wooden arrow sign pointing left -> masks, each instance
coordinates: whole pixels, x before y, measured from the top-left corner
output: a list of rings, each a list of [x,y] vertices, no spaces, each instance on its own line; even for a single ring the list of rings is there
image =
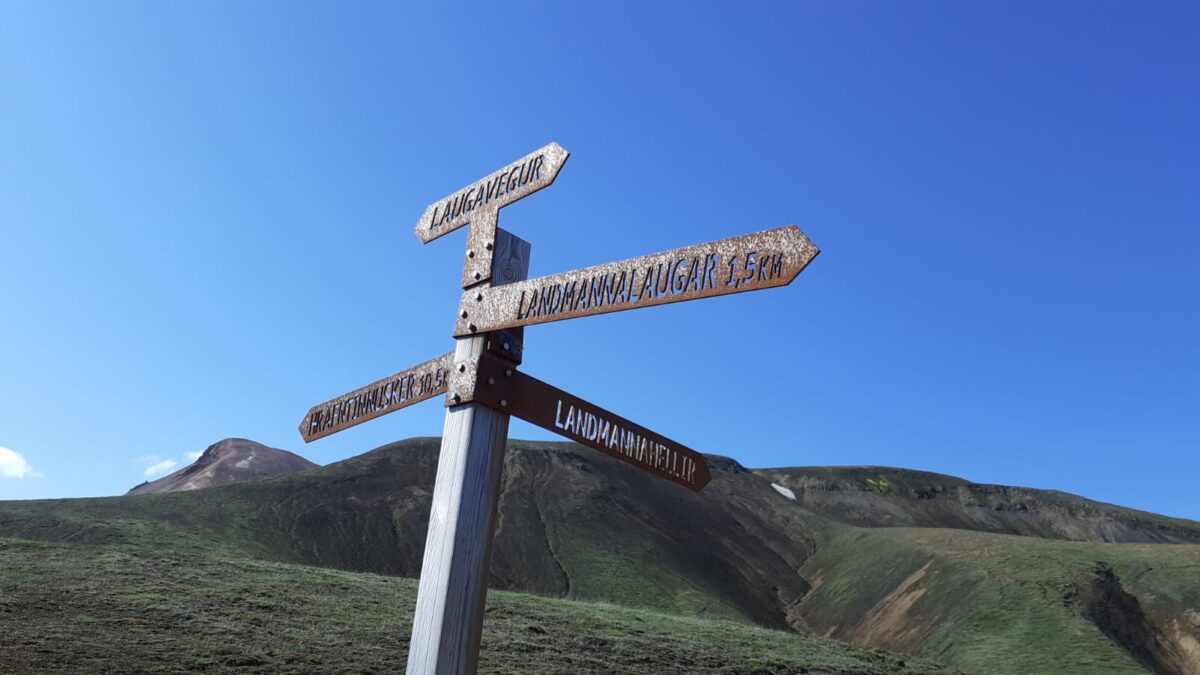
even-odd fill
[[[448,353],[311,408],[300,424],[299,430],[306,443],[324,437],[369,420],[431,398],[447,391],[450,371],[453,361],[453,353]]]
[[[582,399],[516,370],[499,359],[485,354],[470,366],[478,370],[457,380],[465,386],[460,390],[451,390],[448,404],[471,401],[517,417],[696,491],[700,491],[712,478],[703,456],[700,453]]]

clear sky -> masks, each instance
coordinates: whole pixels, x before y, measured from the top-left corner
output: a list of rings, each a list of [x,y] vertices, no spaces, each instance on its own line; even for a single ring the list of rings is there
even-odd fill
[[[130,2],[68,4],[0,1],[0,446],[0,499],[118,494],[225,437],[244,436],[327,464],[405,437],[441,434],[443,409],[432,400],[305,446],[296,428],[308,407],[451,349],[466,230],[422,246],[411,231],[426,205],[553,140],[573,153],[555,185],[502,211],[501,225],[531,242],[534,276],[797,223],[824,251],[789,287],[528,328],[525,370],[700,451],[731,455],[747,466],[879,464],[946,472],[979,481],[1059,489],[1170,515],[1200,518],[1200,40],[1200,15],[1192,3],[621,3],[449,4]],[[549,439],[550,433],[514,421],[511,437]]]

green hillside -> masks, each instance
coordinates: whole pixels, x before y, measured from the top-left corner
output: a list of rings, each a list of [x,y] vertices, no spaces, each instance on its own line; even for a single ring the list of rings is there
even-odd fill
[[[748,470],[728,458],[709,456],[714,481],[699,495],[575,444],[510,441],[505,464],[490,588],[619,605],[643,611],[823,636],[921,658],[968,672],[1010,673],[1200,672],[1200,546],[1188,542],[1200,540],[1199,524],[1102,504],[1062,493],[976,484],[946,476],[879,467]],[[320,469],[270,479],[169,494],[94,499],[0,502],[0,536],[54,543],[44,555],[23,554],[32,574],[52,578],[53,565],[80,565],[72,556],[132,555],[134,561],[167,560],[183,571],[210,564],[318,575],[318,568],[356,572],[343,578],[400,588],[418,575],[437,455],[437,439],[411,439]],[[277,596],[269,580],[261,576],[263,603]],[[5,600],[5,607],[25,608],[29,602]]]
[[[833,526],[802,571],[814,586],[796,611],[811,632],[935,659],[970,672],[1037,673],[1200,673],[1200,546],[1104,544],[1056,541],[955,530],[899,528],[865,529]]]
[[[149,545],[52,544],[0,538],[0,664],[5,672],[177,672],[237,670],[241,672],[400,672],[404,669],[416,589],[415,580],[229,557],[221,553],[173,555]],[[735,622],[695,619],[639,610],[494,591],[488,595],[480,662],[483,673],[706,673],[838,673],[885,674],[942,672],[931,664],[909,661],[880,652]]]

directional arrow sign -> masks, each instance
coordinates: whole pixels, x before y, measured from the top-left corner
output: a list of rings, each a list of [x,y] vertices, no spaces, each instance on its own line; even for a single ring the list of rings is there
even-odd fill
[[[415,228],[415,233],[425,244],[465,225],[481,220],[490,220],[493,227],[497,210],[552,184],[570,154],[558,143],[551,143],[466,187],[428,206]]]
[[[448,353],[316,406],[309,411],[298,428],[306,443],[327,436],[358,424],[444,393],[448,390],[448,378],[453,361],[453,353]]]
[[[456,337],[508,328],[787,285],[814,259],[820,250],[794,225],[578,270],[494,287],[469,289],[463,293],[454,333]]]
[[[700,490],[712,479],[702,454],[575,396],[518,371],[501,361],[485,354],[476,364],[477,370],[473,391],[458,392],[460,399],[469,399],[499,411],[510,414],[696,491]]]

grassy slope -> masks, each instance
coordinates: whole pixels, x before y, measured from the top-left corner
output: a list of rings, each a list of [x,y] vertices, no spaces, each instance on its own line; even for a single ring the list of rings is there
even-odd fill
[[[219,551],[178,557],[177,552],[141,545],[57,544],[0,538],[0,668],[7,672],[169,672],[237,669],[249,672],[399,672],[404,666],[416,587],[413,580],[241,558]],[[882,652],[737,623],[671,616],[645,611],[494,591],[489,594],[481,657],[482,672],[529,673],[591,672],[914,673],[937,670],[927,664],[906,663]]]
[[[914,652],[971,672],[1012,673],[1128,673],[1148,669],[1195,673],[1200,659],[1200,546],[1105,544],[1056,541],[954,530],[901,528],[865,529],[835,526],[804,570],[815,586],[800,608],[806,624],[816,632],[896,650]]]
[[[701,496],[584,448],[563,444],[510,442],[491,568],[492,587],[709,617],[736,619],[786,629],[784,604],[798,599],[808,587],[794,572],[809,553],[801,537],[802,514],[780,515],[795,508],[751,473],[718,472],[713,485]],[[98,499],[0,502],[0,536],[94,544],[145,541],[160,546],[200,548],[216,545],[260,559],[411,577],[419,574],[438,439],[412,439],[312,472],[181,493]]]
[[[587,457],[529,443],[530,449],[512,452],[506,470],[510,499],[503,507],[493,570],[534,570],[536,548],[548,547],[549,572],[506,580],[509,586],[557,596],[555,586],[521,586],[542,577],[569,576],[566,595],[715,619],[752,617],[735,598],[756,589],[800,626],[841,639],[924,656],[972,672],[1138,672],[1147,661],[1096,626],[1096,586],[1106,568],[1162,635],[1161,659],[1176,672],[1200,672],[1200,546],[1094,544],[930,528],[855,529],[820,517],[772,491],[767,480],[753,474],[722,471],[702,497],[649,492],[638,471],[626,477]],[[300,475],[188,493],[130,498],[0,503],[0,535],[74,544],[78,547],[46,550],[118,552],[144,559],[186,560],[182,567],[204,564],[237,565],[298,562],[411,576],[416,569],[395,568],[397,560],[419,561],[425,519],[421,468],[437,456],[399,447],[397,452],[363,457],[320,470],[320,481]],[[677,557],[713,555],[715,541],[730,550],[706,565],[720,574],[678,576],[690,561]],[[815,587],[793,608],[793,594],[773,593],[796,570]],[[535,449],[551,459],[516,463],[517,456],[534,457]],[[1108,612],[1120,620],[1129,610],[1118,603]],[[669,542],[677,549],[676,557],[663,557]],[[352,574],[353,579],[385,579]]]

